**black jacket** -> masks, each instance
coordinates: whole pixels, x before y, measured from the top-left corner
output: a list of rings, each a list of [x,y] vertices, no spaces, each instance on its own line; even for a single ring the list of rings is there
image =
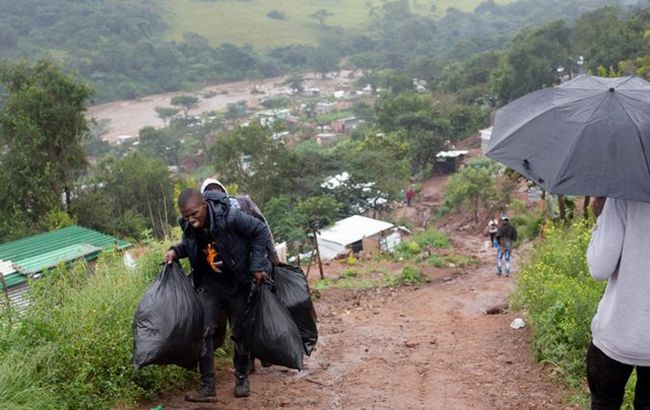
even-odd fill
[[[501,238],[508,239],[514,242],[516,241],[518,236],[517,231],[515,227],[509,223],[504,221],[499,225],[496,236],[497,238]]]
[[[267,257],[267,251],[266,247],[269,240],[269,230],[263,222],[232,207],[228,197],[222,193],[214,193],[207,198],[209,219],[209,232],[214,240],[216,249],[226,265],[234,274],[238,281],[247,283],[253,280],[252,272],[260,271],[271,272],[271,265]],[[193,272],[193,277],[196,287],[200,286],[202,276],[205,272],[204,254],[197,239],[199,233],[190,224],[183,220],[180,225],[183,230],[182,241],[172,247],[179,258],[189,257]]]

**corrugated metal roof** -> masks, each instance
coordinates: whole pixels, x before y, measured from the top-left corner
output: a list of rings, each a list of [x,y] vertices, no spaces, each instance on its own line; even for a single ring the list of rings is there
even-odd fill
[[[15,272],[15,268],[14,270],[13,265],[10,261],[4,261],[0,259],[0,275],[5,276],[7,276]]]
[[[318,239],[328,241],[345,247],[355,242],[362,240],[363,237],[369,237],[393,227],[394,225],[391,223],[358,215],[355,215],[338,221],[333,225],[321,230],[318,235]]]
[[[14,263],[14,267],[19,273],[29,276],[47,269],[55,267],[60,263],[65,263],[82,258],[89,259],[94,259],[103,249],[86,243],[68,246],[21,260]]]
[[[4,268],[9,262],[16,272],[3,272],[8,288],[27,281],[27,276],[55,266],[60,263],[65,263],[83,257],[87,260],[94,260],[101,251],[114,249],[121,250],[131,246],[128,242],[82,227],[74,225],[59,230],[36,235],[0,245],[0,260],[4,261]]]

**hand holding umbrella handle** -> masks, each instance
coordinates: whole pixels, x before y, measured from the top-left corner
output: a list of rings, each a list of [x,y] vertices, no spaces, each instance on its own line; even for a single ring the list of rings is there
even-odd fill
[[[605,197],[595,197],[592,203],[592,211],[595,217],[598,218],[598,217],[601,213],[604,207],[607,198]]]

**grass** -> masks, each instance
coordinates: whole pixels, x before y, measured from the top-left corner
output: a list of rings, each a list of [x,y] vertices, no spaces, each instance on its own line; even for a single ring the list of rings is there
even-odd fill
[[[380,0],[251,0],[246,1],[236,0],[204,1],[198,0],[159,0],[163,6],[165,17],[170,26],[169,39],[181,40],[184,32],[194,32],[206,37],[212,45],[231,43],[240,45],[249,44],[260,50],[291,44],[314,44],[320,34],[324,31],[317,20],[308,16],[320,9],[325,9],[335,14],[325,19],[325,25],[352,28],[360,27],[369,22],[369,14],[371,7],[380,10],[384,2]],[[482,0],[421,0],[410,2],[411,12],[421,15],[431,15],[431,5],[436,4],[435,17],[440,17],[451,6],[467,11],[473,10]],[[285,20],[277,20],[266,17],[270,10],[278,10],[286,14]],[[510,2],[505,0],[496,0],[500,4]]]
[[[133,407],[140,399],[151,399],[161,392],[179,388],[195,378],[195,374],[173,366],[151,366],[135,372],[132,365],[133,342],[132,329],[133,316],[138,302],[158,272],[161,258],[167,248],[166,244],[152,242],[150,251],[138,259],[138,269],[132,273],[123,266],[121,255],[103,254],[94,267],[81,263],[68,268],[60,267],[33,282],[30,294],[31,304],[26,312],[10,321],[7,312],[0,315],[0,328],[4,330],[0,335],[0,403],[2,408],[75,409]]]
[[[336,112],[327,113],[317,116],[314,122],[318,124],[324,124],[332,122],[337,120],[354,116],[354,113],[351,111],[334,111]]]
[[[585,254],[591,235],[592,220],[578,219],[571,227],[549,224],[545,232],[545,239],[534,246],[531,258],[523,265],[518,279],[517,288],[513,302],[515,308],[525,309],[534,334],[533,343],[538,360],[553,364],[559,378],[573,389],[579,402],[586,405],[588,398],[585,389],[585,354],[590,341],[590,325],[604,288],[604,283],[594,281],[589,274]],[[628,398],[630,388],[628,384]]]
[[[430,228],[430,229],[412,236],[406,241],[402,241],[398,246],[394,255],[401,260],[417,259],[422,251],[428,248],[446,249],[451,248],[451,242],[445,234],[434,228]]]

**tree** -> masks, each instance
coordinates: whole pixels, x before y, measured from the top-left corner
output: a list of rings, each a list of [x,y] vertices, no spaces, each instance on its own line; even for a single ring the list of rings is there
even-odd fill
[[[503,103],[507,102],[543,87],[554,85],[558,79],[558,68],[565,67],[571,64],[569,56],[569,30],[563,21],[556,21],[531,31],[525,31],[514,38],[503,63],[493,74],[491,79],[495,93],[499,96]]]
[[[180,107],[183,111],[184,117],[187,117],[190,109],[195,108],[197,105],[199,100],[198,97],[193,96],[189,95],[180,95],[172,97],[171,102],[170,100],[171,105]]]
[[[321,28],[325,26],[324,20],[328,17],[333,15],[335,14],[325,9],[319,9],[311,15],[310,16],[310,17],[318,20]]]
[[[291,151],[280,141],[271,138],[271,130],[255,122],[246,127],[238,127],[227,133],[218,135],[213,146],[216,170],[224,180],[239,185],[244,192],[249,193],[257,203],[265,203],[278,194],[294,192],[295,186],[295,179],[299,177],[301,165],[295,153]]]
[[[336,221],[341,205],[333,196],[325,195],[320,196],[310,197],[300,201],[297,206],[296,209],[299,214],[303,215],[303,228],[307,230],[313,224],[321,228],[326,227],[332,224]]]
[[[180,161],[179,162],[180,141],[171,133],[169,129],[156,129],[150,126],[142,128],[139,132],[139,141],[138,150],[145,154],[145,155],[157,157],[163,160],[168,164],[178,166]]]
[[[79,175],[86,169],[86,158],[83,144],[87,136],[88,126],[85,116],[86,108],[93,91],[89,86],[71,74],[64,73],[57,65],[49,61],[42,60],[32,65],[22,62],[15,64],[3,64],[0,68],[0,82],[4,88],[1,98],[0,119],[0,163],[0,190],[4,210],[14,210],[25,213],[30,222],[37,225],[42,217],[53,209],[60,208],[62,195],[66,209],[70,206],[72,190]]]
[[[320,46],[311,50],[308,58],[310,67],[320,73],[321,73],[322,78],[325,78],[327,73],[337,70],[340,57],[339,53],[334,48],[326,46]]]
[[[409,171],[408,151],[409,145],[401,133],[390,133],[383,135],[370,130],[363,140],[344,150],[342,162],[349,167],[350,178],[331,192],[342,205],[342,214],[349,215],[372,210],[374,216],[382,208],[389,206],[391,202],[399,198],[399,193],[403,186]]]
[[[156,106],[155,110],[159,118],[163,120],[165,127],[169,124],[169,122],[180,110],[179,108],[169,107],[162,107]],[[185,113],[185,116],[187,116],[187,113]]]
[[[475,222],[479,223],[478,213],[481,207],[487,207],[496,194],[497,190],[495,176],[497,165],[491,160],[484,158],[469,160],[465,167],[455,174],[450,177],[444,191],[445,203],[445,207],[458,209],[464,205],[469,206],[473,213]]]
[[[304,87],[304,80],[303,76],[298,73],[293,73],[287,77],[283,83],[285,85],[289,86],[292,90],[296,90],[299,92],[303,91]]]
[[[136,152],[128,155],[124,158],[118,159],[110,157],[99,163],[96,172],[96,187],[102,186],[99,193],[90,191],[96,198],[100,198],[104,201],[93,206],[106,206],[110,211],[113,227],[107,227],[108,232],[135,238],[141,238],[144,233],[142,228],[150,229],[153,234],[158,237],[163,237],[167,231],[168,226],[175,223],[175,202],[172,197],[174,191],[167,167],[161,160],[143,155]]]
[[[620,12],[619,7],[603,7],[593,12],[584,14],[576,21],[572,36],[573,49],[583,55],[588,68],[595,69],[600,65],[607,67],[616,67],[619,62],[629,57],[642,48],[642,31],[635,27],[631,27],[627,21],[619,18]]]

